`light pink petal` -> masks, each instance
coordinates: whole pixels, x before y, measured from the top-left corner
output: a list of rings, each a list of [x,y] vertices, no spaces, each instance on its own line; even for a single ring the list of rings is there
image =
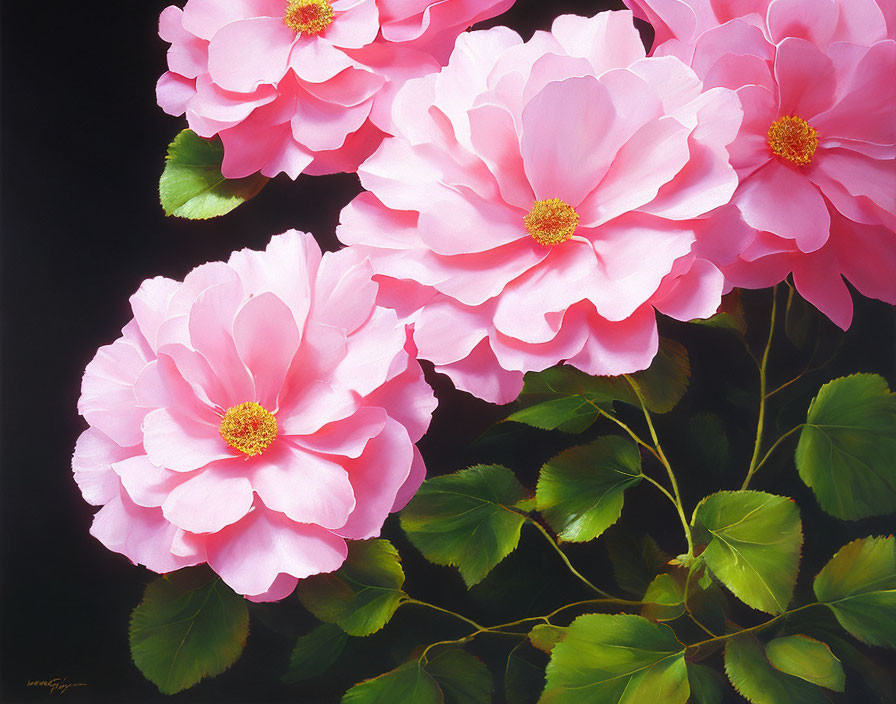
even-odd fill
[[[468,112],[471,134],[471,142],[477,154],[486,164],[497,182],[503,199],[510,204],[528,211],[536,199],[526,174],[520,150],[520,139],[515,127],[513,117],[506,109],[495,105],[483,105],[472,109]]]
[[[166,72],[159,79],[156,86],[156,96],[157,102],[164,112],[175,117],[181,116],[186,112],[188,103],[196,95],[195,79],[185,78],[173,72]]]
[[[284,172],[292,179],[297,178],[313,160],[312,155],[294,141],[290,124],[286,124],[274,126],[250,123],[250,118],[238,126],[224,131],[220,135],[225,148],[225,154],[221,169],[224,176],[231,179],[243,178],[257,172],[272,177]]]
[[[351,389],[362,397],[368,394],[394,376],[393,367],[396,362],[396,357],[401,355],[406,339],[405,325],[403,321],[399,321],[394,311],[377,308],[366,325],[361,328],[348,338],[347,354],[334,369],[333,378],[342,388]]]
[[[780,163],[780,159],[774,159],[757,171],[740,186],[735,201],[746,223],[756,229],[771,232],[783,238],[794,239],[801,250],[805,252],[813,251],[822,246],[829,236],[830,218],[826,205],[816,186],[794,167]],[[782,202],[782,194],[786,194],[786,200]]]
[[[205,290],[192,305],[189,316],[189,329],[192,345],[208,362],[216,377],[221,383],[228,396],[228,406],[255,400],[255,390],[252,376],[240,358],[232,334],[234,318],[244,297],[242,285],[238,282],[220,284]]]
[[[589,335],[585,311],[593,310],[587,300],[573,305],[564,311],[549,314],[545,316],[553,326],[558,328],[553,338],[541,343],[530,343],[499,333],[490,337],[490,344],[500,366],[508,371],[539,371],[555,365],[581,351]]]
[[[806,40],[823,47],[830,41],[836,27],[839,13],[835,0],[812,0],[811,5],[804,0],[773,0],[768,4],[767,19],[769,34],[773,42],[778,43],[787,38],[794,37]]]
[[[96,427],[121,446],[139,445],[142,439],[140,424],[147,410],[138,406],[133,385],[148,361],[137,345],[121,337],[112,344],[100,348],[85,370],[77,409],[92,427]]]
[[[434,412],[438,404],[432,389],[425,380],[422,370],[414,355],[408,361],[407,369],[367,396],[363,402],[370,407],[378,407],[387,411],[389,415],[403,425],[407,430],[412,441],[419,441],[429,427]]]
[[[214,533],[244,517],[252,507],[254,497],[252,483],[243,475],[245,471],[238,460],[209,466],[172,489],[161,505],[163,514],[167,520],[184,530],[193,533]]]
[[[198,541],[190,553],[180,549],[177,555],[172,549],[180,531],[177,527],[165,520],[160,509],[143,508],[136,505],[128,499],[125,494],[106,504],[94,517],[90,533],[112,551],[123,554],[135,564],[142,564],[154,572],[165,573],[205,562],[204,546]]]
[[[367,119],[372,105],[370,101],[351,107],[329,103],[319,99],[306,92],[297,102],[296,109],[291,121],[291,127],[294,138],[311,151],[334,150],[344,145],[347,135],[358,130]]]
[[[332,326],[311,320],[306,323],[303,340],[298,352],[292,362],[278,400],[278,406],[282,411],[287,412],[294,407],[297,397],[303,395],[312,383],[331,378],[333,369],[347,354],[347,342],[345,332]]]
[[[356,251],[348,247],[335,253],[329,252],[324,256],[315,284],[313,319],[343,329],[349,334],[353,333],[369,319],[374,308],[378,286],[372,279],[371,264]]]
[[[833,76],[834,66],[830,59],[812,43],[800,39],[786,38],[778,45],[775,60],[775,74],[779,90],[779,107],[781,115],[795,115],[812,122],[812,118],[830,108],[834,100],[835,81],[831,80],[818,81],[818,76]],[[823,3],[829,0],[819,0]]]
[[[72,459],[72,468],[75,480],[85,500],[92,505],[103,505],[119,495],[119,479],[111,466],[141,451],[140,447],[123,448],[117,444],[96,428],[88,428],[79,437],[76,443]]]
[[[438,201],[427,204],[426,210],[419,215],[419,230],[421,238],[434,252],[447,255],[486,251],[529,236],[523,222],[526,212],[506,204],[489,202],[471,193],[463,195],[445,189]]]
[[[847,330],[852,322],[853,304],[850,292],[842,278],[832,252],[827,248],[806,257],[802,257],[794,260],[793,273],[794,284],[801,295],[820,310],[842,329]]]
[[[204,74],[196,80],[196,96],[190,101],[189,108],[193,111],[198,112],[203,118],[228,127],[232,126],[247,118],[255,109],[274,102],[278,96],[276,88],[268,85],[259,86],[253,93],[235,93],[224,90],[212,82],[208,75]]]
[[[150,508],[161,506],[172,490],[188,479],[188,475],[159,467],[151,463],[146,455],[141,454],[115,463],[112,470],[120,479],[120,483],[130,500],[140,506]]]
[[[671,275],[665,279],[651,300],[656,309],[666,315],[682,321],[687,321],[697,318],[707,318],[715,314],[721,304],[721,298],[724,286],[724,276],[716,266],[706,260],[696,259],[685,273],[675,276]]]
[[[266,506],[270,509],[283,513],[295,522],[318,525],[328,529],[342,528],[355,505],[356,501],[346,470],[334,461],[284,442],[272,447],[251,462],[250,477],[252,486]]]
[[[753,288],[766,288],[782,281],[792,270],[793,256],[786,254],[774,254],[752,260],[740,259],[722,268],[727,284],[734,287]]]
[[[744,222],[737,208],[729,205],[716,210],[708,217],[693,225],[697,240],[691,250],[697,257],[706,259],[719,266],[731,264],[754,238],[755,231]]]
[[[652,306],[646,304],[624,321],[610,322],[602,319],[598,316],[591,317],[589,321],[590,334],[581,352],[566,362],[590,375],[618,375],[641,370],[649,366],[658,349],[658,336],[654,312]]]
[[[304,171],[309,175],[326,175],[336,173],[355,173],[363,162],[375,151],[387,135],[380,130],[368,120],[356,131],[347,136],[343,145],[334,150],[314,152],[313,160]]]
[[[748,22],[739,19],[709,29],[697,38],[691,65],[698,76],[704,77],[720,59],[729,54],[749,56],[756,56],[762,59],[772,60],[774,54],[774,46],[765,37],[761,29]],[[734,89],[741,86],[736,84],[730,84],[726,81],[724,86]]]
[[[563,15],[554,20],[551,32],[570,55],[589,59],[598,73],[614,68],[624,68],[646,55],[639,33],[634,26],[632,14],[626,11],[617,12],[600,12],[591,18],[584,18],[574,15]]]
[[[302,36],[295,43],[289,56],[289,66],[302,81],[314,83],[322,83],[333,78],[345,70],[357,64],[345,53],[320,36]]]
[[[385,520],[396,501],[397,494],[409,477],[414,460],[414,447],[405,428],[390,417],[386,423],[383,432],[369,442],[364,454],[345,465],[357,502],[346,523],[335,532],[346,539],[365,539],[378,536]]]
[[[697,26],[697,16],[691,6],[683,0],[627,0],[627,4],[635,10],[635,16],[648,21],[655,29],[656,33],[655,44],[659,45],[672,37],[679,37],[686,40],[692,38]]]
[[[216,84],[225,90],[243,93],[252,93],[262,84],[276,85],[284,76],[289,66],[290,55],[295,39],[295,33],[283,22],[282,18],[257,17],[233,21],[216,32],[209,45],[209,75]]]
[[[424,480],[426,475],[426,467],[422,455],[417,447],[414,445],[414,456],[410,472],[408,477],[397,493],[396,497],[390,512],[397,512],[402,510],[416,493]]]
[[[418,349],[419,357],[440,365],[454,363],[466,358],[488,333],[491,326],[491,306],[487,310],[459,305],[454,301],[446,297],[440,297],[422,308],[414,324],[414,341]]]
[[[274,581],[270,588],[266,592],[255,595],[246,595],[246,599],[252,602],[258,603],[278,601],[290,595],[295,589],[299,580],[287,574],[280,574]]]
[[[194,395],[205,405],[225,410],[232,404],[228,395],[206,360],[197,352],[180,343],[167,343],[160,348],[160,355],[172,359],[179,374],[190,386]],[[164,390],[164,395],[160,394],[154,384],[150,387],[146,382],[153,377],[149,377],[140,384],[138,391],[148,402],[153,403],[163,398],[169,399],[172,393],[179,399],[184,399],[176,379],[166,379],[167,386]],[[200,419],[204,415],[191,405],[191,409]],[[175,405],[173,400],[168,400],[162,406]],[[184,327],[186,327],[186,317],[184,317]],[[165,332],[165,325],[160,329]]]
[[[299,346],[300,334],[291,311],[287,305],[273,293],[265,292],[246,301],[238,311],[233,323],[233,338],[240,358],[253,376],[255,391],[255,400],[267,409],[275,409],[278,396],[293,358]]]
[[[238,456],[238,452],[229,448],[216,427],[202,423],[176,410],[170,409],[158,409],[148,414],[144,420],[144,446],[150,461],[157,466],[180,472],[186,472],[201,468],[214,461]]]
[[[136,321],[142,333],[152,349],[157,349],[157,335],[159,327],[164,322],[168,306],[168,301],[181,284],[173,280],[163,277],[156,277],[144,281],[138,290],[130,297],[129,301]]]
[[[865,227],[835,216],[832,221],[832,240],[831,245],[835,250],[838,264],[846,278],[864,295],[896,305],[896,277],[892,276],[896,268],[896,233],[886,227],[880,226]]]
[[[372,192],[383,205],[398,210],[408,210],[419,209],[421,203],[429,202],[451,196],[440,183],[442,171],[438,164],[428,158],[425,152],[412,146],[404,140],[393,139],[385,139],[377,150],[358,170],[358,174],[365,189]]]
[[[705,88],[724,87],[735,89],[746,87],[758,87],[777,93],[774,77],[769,63],[766,59],[752,55],[723,54],[705,74],[703,82]]]
[[[356,106],[378,95],[386,80],[372,71],[363,69],[359,67],[352,67],[344,70],[332,78],[320,83],[302,82],[301,87],[305,92],[324,102],[347,107]]]
[[[418,215],[412,212],[388,209],[370,191],[364,191],[349,203],[340,214],[340,223],[335,232],[341,243],[348,245],[374,245],[378,248],[387,248],[401,251],[409,247],[424,248],[417,232]]]
[[[817,171],[823,172],[827,177],[839,183],[853,196],[867,198],[883,210],[891,214],[896,214],[896,160],[878,160],[844,149],[831,149],[825,151],[818,159]],[[818,185],[826,196],[825,181],[819,180]],[[814,174],[810,173],[809,177],[814,180]]]
[[[167,53],[169,70],[188,78],[194,78],[207,70],[207,43],[184,29],[182,23],[182,10],[175,6],[169,6],[161,12],[159,22],[159,34],[163,40],[172,44]]]
[[[775,157],[768,144],[768,131],[770,126],[779,116],[776,99],[771,92],[760,86],[748,85],[739,89],[737,93],[743,108],[744,116],[740,134],[728,148],[732,164],[743,180],[756,169]]]
[[[193,387],[181,375],[173,359],[164,353],[160,357],[147,365],[134,383],[134,390],[139,404],[146,408],[175,408],[194,417],[198,420],[211,424],[217,424],[218,418],[212,406],[207,402],[204,393],[202,400],[198,397]]]
[[[280,435],[286,436],[297,435],[311,435],[327,424],[350,416],[358,409],[358,402],[350,391],[332,386],[328,383],[319,380],[308,383],[304,388],[296,389],[294,395],[287,399],[281,398],[280,410],[276,415]]]
[[[184,7],[182,21],[184,29],[190,33],[207,40],[211,39],[223,26],[248,17],[280,17],[282,22],[284,6],[282,0],[229,0],[223,3],[218,0],[189,0]]]
[[[312,435],[290,437],[291,442],[313,452],[352,458],[360,456],[370,439],[380,434],[386,422],[386,411],[381,408],[361,407],[358,411],[348,418],[327,424]],[[392,410],[395,406],[390,406],[388,410]]]
[[[172,294],[169,299],[166,315],[167,318],[188,314],[197,297],[203,292],[216,285],[224,283],[234,283],[239,281],[239,275],[229,266],[222,262],[210,262],[199,266],[190,271],[179,286]],[[189,340],[176,340],[180,342],[186,342]]]
[[[446,365],[436,365],[436,370],[447,375],[452,381],[457,389],[467,392],[490,403],[505,404],[516,399],[523,387],[523,373],[519,371],[509,371],[501,368],[486,338],[465,359]]]
[[[338,2],[334,4],[335,18],[333,22],[324,33],[326,40],[338,47],[357,49],[365,46],[373,42],[379,31],[379,14],[375,0],[352,0],[348,3],[344,2]]]

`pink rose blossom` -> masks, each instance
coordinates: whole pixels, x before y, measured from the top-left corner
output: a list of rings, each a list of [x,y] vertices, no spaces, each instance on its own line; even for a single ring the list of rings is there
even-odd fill
[[[351,250],[323,255],[311,235],[292,232],[274,238],[265,252],[245,250],[233,254],[228,263],[209,263],[194,269],[182,283],[161,277],[145,281],[130,300],[134,316],[114,343],[101,348],[84,373],[79,411],[91,426],[78,439],[73,458],[74,476],[87,502],[101,506],[90,532],[108,548],[161,573],[205,562],[234,590],[254,600],[278,600],[293,591],[298,579],[339,568],[346,555],[346,539],[365,539],[378,535],[386,515],[403,507],[421,483],[426,469],[414,444],[426,430],[436,403],[418,365],[406,328],[392,311],[374,306],[377,289],[368,263]]]
[[[655,48],[655,55],[674,55],[689,62],[707,86],[721,86],[737,90],[745,111],[742,127],[730,150],[741,183],[732,202],[750,236],[738,235],[750,244],[735,262],[719,262],[730,286],[761,287],[773,285],[792,272],[798,291],[845,330],[852,321],[852,300],[842,276],[866,295],[896,304],[896,278],[893,274],[896,245],[896,46],[886,13],[892,18],[894,3],[888,0],[774,0],[767,2],[739,3],[740,11],[767,9],[709,27],[689,42],[671,40]],[[644,7],[667,7],[663,2],[645,0]],[[734,215],[724,212],[726,227],[729,231]]]
[[[695,74],[676,58],[647,59],[630,12],[612,12],[589,19],[567,15],[556,19],[551,33],[539,32],[528,42],[504,27],[462,35],[443,72],[408,82],[397,97],[393,113],[398,132],[358,169],[365,192],[343,210],[338,237],[368,254],[381,284],[381,301],[415,317],[414,338],[421,357],[430,360],[459,387],[491,402],[512,401],[521,389],[523,373],[566,362],[592,374],[620,374],[647,368],[657,350],[656,310],[683,320],[711,315],[719,305],[723,282],[719,269],[696,255],[695,241],[706,238],[699,217],[728,201],[737,183],[726,147],[735,135],[743,114],[735,94],[725,88],[705,92]],[[736,258],[739,243],[716,246]]]
[[[170,5],[160,14],[159,35],[169,43],[168,70],[157,83],[158,104],[170,115],[186,115],[190,128],[202,137],[221,136],[225,151],[222,173],[229,178],[241,178],[259,171],[268,177],[284,172],[294,179],[301,173],[322,174],[355,170],[392,129],[390,113],[394,93],[408,79],[437,71],[457,35],[474,22],[502,13],[514,0],[231,0],[188,0],[182,9]]]

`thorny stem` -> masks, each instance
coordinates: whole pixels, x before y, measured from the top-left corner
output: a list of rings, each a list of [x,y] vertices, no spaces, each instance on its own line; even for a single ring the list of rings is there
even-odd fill
[[[777,285],[773,289],[773,296],[768,339],[764,351],[759,371],[760,377],[760,401],[754,449],[747,475],[740,490],[746,490],[757,469],[760,457],[763,435],[767,397],[767,365],[775,329],[777,306]]]
[[[537,528],[545,537],[552,546],[557,552],[570,571],[570,572],[591,589],[597,593],[609,599],[613,599],[613,596],[596,586],[575,569],[566,555],[554,539],[542,525],[530,517],[526,516],[526,521]]]
[[[638,384],[630,375],[624,375],[638,398],[656,450],[656,456],[667,471],[674,493],[674,502],[683,527],[688,546],[687,558],[689,562],[694,558],[694,549],[691,529],[685,514],[676,478],[671,466],[661,447],[646,401]]]

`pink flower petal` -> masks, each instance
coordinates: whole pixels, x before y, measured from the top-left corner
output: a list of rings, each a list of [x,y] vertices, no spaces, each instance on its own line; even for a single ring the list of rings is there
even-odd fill
[[[419,441],[429,427],[434,412],[438,404],[432,389],[426,381],[415,354],[409,358],[406,370],[371,393],[363,400],[368,407],[376,407],[386,410],[388,414],[407,429],[412,442]]]
[[[333,5],[336,12],[334,21],[326,30],[324,34],[327,41],[338,47],[358,49],[367,45],[374,41],[379,31],[379,14],[375,0],[351,0],[347,2],[343,1]]]
[[[209,537],[207,549],[209,564],[236,593],[254,596],[271,591],[281,573],[300,579],[316,574],[334,571],[340,567],[348,554],[344,540],[317,526],[297,524],[280,514],[258,507],[242,520]]]
[[[220,421],[212,406],[204,399],[199,398],[190,384],[181,375],[173,359],[164,353],[160,357],[147,365],[134,383],[134,392],[140,405],[146,408],[177,408],[193,416],[198,420],[210,424],[216,424]]]
[[[418,448],[413,446],[414,456],[409,475],[397,493],[392,507],[390,512],[398,512],[404,508],[420,487],[426,476],[426,467],[422,456]]]
[[[414,330],[414,339],[420,358],[426,359],[438,365],[455,363],[467,357],[488,334],[491,327],[491,307],[485,311],[475,308],[459,305],[448,297],[440,297],[424,307],[415,321]]]
[[[682,321],[687,321],[699,318],[707,318],[715,314],[721,304],[721,298],[724,286],[724,276],[716,266],[706,260],[698,259],[691,264],[684,274],[666,278],[651,301],[657,310],[669,316]]]
[[[386,411],[381,408],[361,407],[350,417],[327,424],[312,435],[289,437],[292,443],[312,452],[354,458],[360,457],[370,439],[380,434],[386,422]]]
[[[614,68],[624,68],[645,56],[644,48],[639,34],[634,26],[632,13],[626,11],[608,12],[598,12],[593,18],[584,18],[573,15],[562,15],[554,20],[551,31],[569,55],[587,58],[599,73]]]
[[[216,32],[209,45],[209,74],[212,80],[223,89],[240,93],[251,93],[264,84],[276,85],[283,77],[288,69],[292,47],[296,40],[295,33],[278,17],[256,17],[237,20],[226,25]]]
[[[436,365],[436,370],[449,376],[457,389],[468,392],[490,403],[505,404],[516,399],[523,387],[523,373],[518,371],[507,371],[500,367],[490,346],[488,339],[484,339],[466,358],[447,365]]]
[[[405,323],[399,320],[393,311],[377,307],[367,324],[348,338],[347,354],[334,369],[333,380],[343,388],[350,389],[361,396],[365,396],[394,376],[393,369],[396,362],[396,357],[401,355],[406,340]]]
[[[307,384],[304,388],[297,389],[292,397],[286,399],[282,398],[280,410],[276,415],[280,435],[286,436],[299,435],[312,435],[328,423],[348,417],[358,409],[358,402],[350,391],[332,386],[328,383],[318,380]]]
[[[189,0],[184,7],[182,21],[184,29],[190,33],[207,40],[211,40],[219,30],[231,23],[247,17],[278,17],[282,19],[284,12],[283,0],[228,0],[224,4],[218,0]]]
[[[370,264],[366,259],[362,260],[356,251],[347,248],[335,253],[327,253],[324,257],[318,273],[314,295],[314,310],[311,317],[318,320],[325,320],[338,326],[349,334],[353,333],[369,319],[374,309],[378,286],[372,279],[372,270]]]
[[[787,38],[778,45],[775,60],[775,75],[779,89],[779,105],[780,115],[795,115],[812,123],[812,118],[830,108],[833,103],[835,84],[833,80],[818,81],[818,76],[830,76],[834,74],[834,66],[830,59],[814,45],[801,39]]]
[[[524,210],[528,210],[536,199],[525,170],[523,159],[520,150],[520,140],[512,115],[503,107],[485,104],[472,109],[468,113],[471,133],[470,140],[477,154],[486,164],[497,182],[503,199],[508,203]]]
[[[369,115],[372,105],[370,101],[351,107],[346,107],[321,100],[306,92],[297,102],[295,112],[291,120],[291,128],[295,139],[301,142],[303,146],[312,151],[334,150],[344,145],[347,135],[357,131],[363,125]]]
[[[174,488],[188,479],[188,475],[160,467],[151,463],[146,455],[142,454],[115,463],[113,469],[129,499],[139,506],[150,508],[160,507]]]
[[[84,431],[78,438],[72,459],[72,467],[74,478],[85,500],[92,505],[104,505],[119,495],[119,480],[111,465],[128,458],[141,451],[140,447],[123,448],[97,429],[91,427]]]
[[[334,461],[284,442],[278,444],[251,461],[251,485],[268,508],[282,513],[297,523],[313,524],[328,529],[342,528],[357,503],[345,469]]]
[[[847,330],[852,322],[853,304],[850,292],[839,273],[836,262],[830,250],[826,248],[807,257],[800,257],[794,261],[793,274],[794,284],[801,295],[825,314],[841,329]]]
[[[625,320],[618,322],[605,321],[596,316],[589,319],[591,332],[581,352],[568,360],[567,363],[591,375],[617,375],[629,373],[647,368],[651,363],[658,348],[658,337],[654,312],[650,305],[645,305]]]
[[[166,519],[183,530],[193,533],[215,533],[244,517],[252,507],[254,497],[252,483],[242,474],[246,471],[238,460],[208,466],[171,490],[162,504],[162,512]]]
[[[354,61],[346,54],[332,45],[328,40],[320,36],[302,36],[293,44],[289,58],[289,66],[302,81],[314,83],[322,83],[333,78],[345,70],[356,65]]]
[[[156,87],[156,94],[157,102],[164,112],[175,117],[179,117],[185,113],[189,102],[196,94],[195,79],[189,79],[171,72],[167,72],[160,77]]]
[[[156,277],[144,281],[136,293],[131,296],[129,300],[136,321],[142,333],[152,349],[157,349],[157,336],[159,327],[164,322],[169,300],[181,284],[165,277]]]
[[[810,6],[803,0],[773,0],[768,4],[767,19],[769,34],[775,44],[792,37],[807,40],[819,46],[825,46],[830,40],[837,24],[839,12],[835,0],[813,0]]]
[[[203,467],[215,461],[238,456],[238,452],[229,448],[219,433],[217,428],[193,419],[179,411],[170,409],[157,409],[148,414],[143,422],[144,446],[150,461],[157,466],[180,472],[189,472]]]

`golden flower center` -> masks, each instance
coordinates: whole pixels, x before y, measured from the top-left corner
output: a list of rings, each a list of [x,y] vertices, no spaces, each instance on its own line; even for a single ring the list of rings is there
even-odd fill
[[[285,24],[296,32],[309,35],[316,35],[321,33],[333,22],[334,16],[333,8],[328,0],[289,0],[284,20]]]
[[[230,447],[249,456],[254,456],[263,452],[276,438],[278,429],[277,422],[273,414],[268,411],[256,402],[247,402],[229,408],[224,415],[219,430],[220,435]]]
[[[555,198],[546,200],[536,201],[524,219],[525,226],[530,235],[540,244],[551,246],[560,244],[570,239],[576,231],[579,221],[579,216],[575,209],[560,199]]]
[[[818,145],[817,131],[805,120],[795,116],[783,116],[772,123],[768,131],[768,143],[773,153],[800,166],[808,165],[812,160]]]

